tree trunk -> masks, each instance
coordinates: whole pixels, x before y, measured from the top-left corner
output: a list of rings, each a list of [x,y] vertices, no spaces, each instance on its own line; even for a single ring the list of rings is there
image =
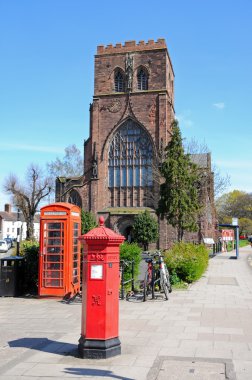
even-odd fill
[[[26,222],[27,223],[27,227],[26,238],[28,240],[33,240],[34,238],[34,216],[30,215]]]
[[[178,242],[181,242],[183,240],[183,236],[184,232],[183,227],[179,224],[178,228],[177,229]]]

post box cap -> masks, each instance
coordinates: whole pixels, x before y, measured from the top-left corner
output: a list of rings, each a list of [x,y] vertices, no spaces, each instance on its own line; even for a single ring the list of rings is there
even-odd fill
[[[101,216],[99,219],[99,227],[97,227],[91,230],[87,233],[79,237],[79,240],[83,241],[96,240],[104,240],[113,242],[122,243],[125,239],[125,237],[121,235],[116,233],[111,229],[108,228],[104,226],[104,218]]]

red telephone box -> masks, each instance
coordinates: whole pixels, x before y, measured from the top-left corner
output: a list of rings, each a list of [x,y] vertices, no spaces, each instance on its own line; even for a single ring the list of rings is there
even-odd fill
[[[78,347],[80,356],[83,358],[97,359],[102,358],[106,358],[117,355],[121,353],[121,344],[118,336],[119,314],[119,245],[125,240],[124,236],[118,234],[104,226],[104,219],[100,216],[100,227],[95,228],[79,238],[85,243],[84,250],[83,273],[82,298],[82,329]]]
[[[68,203],[60,203],[60,202],[41,207],[40,226],[40,246],[39,269],[39,288],[38,290],[39,296],[62,296],[76,294],[80,289],[80,244],[78,238],[81,232],[81,209],[75,205]]]

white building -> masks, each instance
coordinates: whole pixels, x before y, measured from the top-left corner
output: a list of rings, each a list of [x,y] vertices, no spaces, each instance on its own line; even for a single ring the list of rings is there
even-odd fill
[[[11,212],[11,205],[9,204],[5,204],[5,209],[4,211],[0,211],[0,239],[5,239],[3,238],[9,237],[15,239],[17,239],[18,227],[20,228],[20,236],[21,240],[25,240],[26,236],[27,226],[26,222],[24,220],[22,213],[20,213],[19,221],[17,220],[18,218],[17,212]],[[34,235],[37,240],[39,239],[39,235],[40,225],[39,215],[35,215],[34,230]]]

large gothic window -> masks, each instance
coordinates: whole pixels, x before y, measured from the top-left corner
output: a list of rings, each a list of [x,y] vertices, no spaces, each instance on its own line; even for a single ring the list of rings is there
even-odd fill
[[[135,188],[145,187],[150,188],[153,184],[152,168],[153,156],[153,151],[151,139],[147,133],[142,127],[132,120],[127,120],[116,132],[110,145],[109,152],[109,188],[126,188],[128,187]]]
[[[137,79],[138,89],[141,90],[148,90],[148,75],[145,69],[141,68],[138,71],[137,75]]]
[[[115,72],[114,81],[115,92],[124,92],[125,85],[124,80],[124,76],[121,70],[117,69]]]

